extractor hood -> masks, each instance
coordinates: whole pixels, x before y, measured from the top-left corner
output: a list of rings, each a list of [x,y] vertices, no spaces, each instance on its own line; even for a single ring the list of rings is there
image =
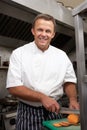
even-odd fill
[[[57,5],[57,2],[54,0],[43,0],[45,1],[37,0],[33,0],[35,1],[29,0],[0,0],[0,45],[8,47],[16,48],[17,47],[27,43],[33,40],[33,37],[31,32],[31,28],[32,22],[35,16],[40,13],[47,13],[51,15],[53,15],[56,20],[57,24],[57,31],[55,37],[52,42],[51,44],[54,46],[62,49],[68,53],[74,49],[75,49],[74,31],[73,19],[71,11],[67,9],[64,7]]]

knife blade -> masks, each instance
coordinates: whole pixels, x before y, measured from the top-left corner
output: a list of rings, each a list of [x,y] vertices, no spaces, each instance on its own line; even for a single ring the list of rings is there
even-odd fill
[[[59,113],[66,114],[80,114],[80,110],[72,109],[64,107],[61,107]]]

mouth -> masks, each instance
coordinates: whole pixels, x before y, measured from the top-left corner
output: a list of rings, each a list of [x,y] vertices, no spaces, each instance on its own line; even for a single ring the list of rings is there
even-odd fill
[[[40,37],[39,40],[41,43],[46,43],[48,39],[46,38],[48,37]]]

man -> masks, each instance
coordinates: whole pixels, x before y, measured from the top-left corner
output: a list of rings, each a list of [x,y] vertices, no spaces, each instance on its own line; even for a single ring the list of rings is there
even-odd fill
[[[55,35],[56,28],[56,24],[54,19],[52,16],[45,14],[39,14],[34,20],[31,31],[34,36],[34,41],[28,44],[18,48],[14,50],[10,58],[10,63],[7,78],[7,86],[9,93],[13,95],[19,99],[19,102],[17,114],[17,122],[16,129],[19,130],[41,130],[41,125],[43,120],[57,119],[60,118],[60,115],[58,116],[59,111],[60,107],[59,100],[62,96],[64,92],[66,93],[68,97],[70,102],[70,106],[68,107],[75,109],[79,109],[79,105],[77,101],[77,97],[76,88],[75,83],[76,85],[76,77],[71,62],[65,53],[61,50],[50,45],[51,40],[52,40]]]

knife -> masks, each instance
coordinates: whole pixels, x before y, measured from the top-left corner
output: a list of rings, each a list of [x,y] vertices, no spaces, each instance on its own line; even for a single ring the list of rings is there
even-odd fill
[[[80,114],[80,110],[72,109],[65,107],[61,107],[59,113],[66,114]]]

